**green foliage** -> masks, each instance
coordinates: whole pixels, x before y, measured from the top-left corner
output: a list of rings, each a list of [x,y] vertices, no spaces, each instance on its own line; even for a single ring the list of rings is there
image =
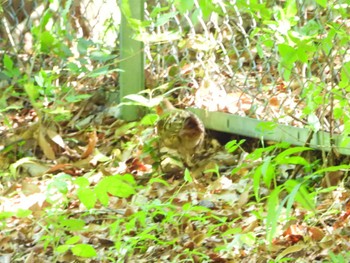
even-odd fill
[[[325,261],[325,263],[344,263],[349,262],[350,258],[350,252],[346,252],[342,251],[341,253],[337,254],[330,252],[329,255],[330,261]]]
[[[279,167],[282,165],[300,165],[308,169],[309,163],[302,157],[293,155],[311,149],[307,147],[295,147],[287,149],[283,151],[275,156],[265,156],[262,154],[271,154],[271,152],[280,149],[284,149],[288,147],[289,144],[281,143],[264,148],[259,148],[247,156],[247,159],[253,161],[262,158],[263,162],[254,169],[253,178],[253,188],[255,197],[257,201],[260,201],[260,194],[259,194],[261,182],[263,182],[265,187],[269,188],[277,186],[276,178],[279,174]]]
[[[61,245],[56,248],[56,252],[61,253],[65,253],[69,250],[71,250],[73,254],[73,255],[84,258],[91,258],[97,256],[97,254],[95,250],[91,245],[87,244],[78,244],[76,243],[80,241],[80,236],[74,236],[70,238],[63,244],[65,245]]]
[[[182,195],[182,190],[198,184],[193,171],[186,168],[178,190],[172,186],[176,181],[162,179],[161,175],[151,176],[142,190],[132,174],[117,174],[102,177],[100,181],[92,183],[88,174],[76,177],[63,173],[45,175],[48,182],[46,190],[46,201],[51,205],[43,210],[42,217],[34,218],[41,229],[39,243],[61,255],[68,252],[78,257],[87,258],[98,257],[94,246],[84,243],[89,231],[108,229],[113,248],[104,252],[123,263],[131,254],[143,254],[157,246],[166,249],[180,251],[173,262],[206,262],[213,261],[197,239],[206,239],[214,236],[222,238],[220,245],[214,248],[214,252],[232,254],[247,248],[252,251],[266,240],[271,244],[282,228],[294,218],[293,208],[308,212],[308,219],[316,217],[316,195],[332,191],[334,188],[316,190],[310,182],[318,181],[325,173],[350,170],[349,164],[316,169],[301,153],[311,150],[306,147],[293,147],[283,142],[254,150],[246,156],[245,163],[232,169],[231,178],[242,168],[249,167],[248,178],[252,184],[247,186],[249,193],[246,201],[242,192],[238,189],[239,202],[226,203],[217,197],[221,206],[212,210],[202,206],[193,205],[194,199],[217,194],[209,190],[212,182],[208,180],[205,191],[198,193],[194,190]],[[322,129],[322,123],[317,114],[320,108],[331,104],[335,107],[329,116],[340,123],[344,123],[344,147],[349,143],[350,125],[349,101],[346,95],[349,90],[350,63],[345,61],[339,70],[331,73],[336,78],[330,86],[321,76],[314,74],[313,69],[315,62],[336,52],[338,57],[347,56],[349,38],[348,29],[338,21],[326,23],[317,18],[301,23],[297,1],[288,0],[282,5],[271,8],[264,1],[255,0],[249,1],[237,0],[234,5],[230,1],[188,0],[170,0],[163,6],[155,6],[150,14],[151,21],[142,21],[131,18],[132,8],[127,1],[123,0],[121,8],[138,37],[143,37],[144,29],[150,25],[160,27],[188,15],[194,27],[214,17],[237,16],[237,13],[248,14],[258,21],[259,26],[248,32],[252,45],[243,48],[256,48],[258,57],[265,61],[277,58],[278,75],[286,82],[300,75],[297,68],[304,68],[306,81],[302,88],[301,99],[306,106],[301,110],[312,131],[317,132]],[[50,27],[57,15],[50,10],[45,11],[38,24],[31,28],[34,44],[31,64],[26,67],[19,66],[15,58],[7,54],[3,55],[0,79],[11,83],[0,91],[0,113],[21,109],[22,106],[9,104],[8,97],[13,96],[29,101],[41,119],[58,122],[72,120],[72,105],[92,97],[71,84],[73,79],[80,83],[88,79],[97,80],[119,71],[114,64],[117,55],[88,39],[77,39],[72,32],[69,10],[74,1],[66,1],[59,22]],[[125,97],[123,104],[139,105],[149,109],[149,113],[143,117],[141,121],[125,124],[115,130],[114,138],[137,134],[138,140],[142,141],[143,152],[137,157],[141,158],[156,155],[155,143],[157,139],[152,132],[159,117],[152,109],[172,92],[187,89],[186,85],[166,91],[175,83],[169,83],[156,88]],[[20,209],[16,212],[0,212],[1,229],[7,231],[6,221],[10,219],[33,218],[36,211]],[[266,239],[261,240],[248,226],[241,227],[247,213],[262,227],[266,229]],[[8,171],[2,173],[1,177],[12,176],[17,179],[23,165],[33,162],[33,158],[25,157],[11,164]],[[346,8],[326,0],[316,0],[319,8],[327,8],[342,18],[348,17]],[[291,178],[284,174],[286,166],[303,168],[303,177]],[[227,153],[235,153],[246,140],[234,140],[224,145]],[[330,262],[349,262],[349,253],[329,253]],[[125,211],[109,210],[112,197],[127,203]],[[162,36],[156,36],[155,40],[171,41],[183,37],[177,32],[167,32]],[[268,122],[258,126],[256,131],[265,133],[274,129],[277,123]],[[121,145],[122,150],[133,150],[139,146],[135,141],[129,141]],[[224,178],[218,165],[203,174],[213,173],[213,177]],[[184,62],[180,62],[169,75],[176,77]],[[183,239],[188,239],[195,243],[192,249],[183,246]],[[74,205],[80,206],[77,214],[65,212]],[[160,198],[154,197],[154,191],[164,191],[170,191]],[[77,53],[73,55],[71,48],[73,44],[77,44]],[[48,56],[52,58],[52,64],[46,65],[45,60]],[[293,258],[283,258],[277,262],[293,261]],[[10,120],[5,117],[1,121],[10,126]],[[333,64],[326,61],[330,71],[334,70]],[[210,50],[204,41],[202,51]],[[98,216],[97,212],[108,212],[106,216]],[[227,13],[223,14],[220,5],[225,6]],[[226,215],[225,206],[233,209]],[[235,190],[229,188],[228,193],[233,196]],[[179,42],[178,47],[183,48],[185,42]],[[141,39],[145,41],[153,39],[149,36]],[[169,54],[168,61],[176,61]],[[51,65],[59,65],[59,71]],[[176,10],[169,7],[173,3]],[[236,20],[244,20],[243,16]]]
[[[256,200],[259,203],[265,200],[267,201],[266,206],[267,215],[266,216],[266,238],[270,243],[278,232],[278,226],[284,222],[289,220],[292,213],[292,207],[297,204],[304,209],[313,213],[315,212],[315,193],[309,190],[307,183],[309,178],[300,181],[292,179],[288,179],[284,182],[280,184],[277,183],[277,178],[281,176],[282,167],[287,165],[304,167],[305,171],[311,171],[311,166],[307,160],[298,154],[312,149],[305,147],[291,147],[285,143],[280,143],[264,148],[258,148],[247,156],[247,160],[254,161],[261,160],[261,163],[254,168],[250,175],[253,181],[252,189]],[[264,192],[264,197],[261,196],[261,192]],[[273,154],[278,151],[281,152]]]
[[[240,146],[247,140],[243,139],[238,142],[236,141],[238,140],[233,140],[229,142],[225,145],[225,150],[226,148],[227,152],[231,153],[235,152],[239,147],[240,149]]]
[[[135,193],[135,187],[136,185],[134,177],[130,174],[123,175],[116,175],[105,177],[95,186],[94,191],[98,200],[105,206],[108,205],[109,195],[127,198],[128,197]]]

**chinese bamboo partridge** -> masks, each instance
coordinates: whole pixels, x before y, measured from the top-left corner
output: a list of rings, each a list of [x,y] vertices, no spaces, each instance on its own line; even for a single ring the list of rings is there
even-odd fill
[[[159,136],[160,140],[161,146],[176,150],[185,161],[188,166],[191,162],[191,158],[195,152],[199,150],[202,145],[204,140],[205,130],[204,126],[200,119],[194,114],[190,112],[185,110],[177,109],[171,105],[169,101],[165,100],[162,103],[163,112],[160,116],[160,119],[157,124],[157,132]]]

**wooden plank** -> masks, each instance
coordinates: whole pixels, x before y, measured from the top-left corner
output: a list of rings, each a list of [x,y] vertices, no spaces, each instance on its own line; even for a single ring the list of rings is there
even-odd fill
[[[310,129],[294,127],[280,124],[276,124],[272,122],[263,121],[251,118],[239,116],[227,113],[217,112],[209,112],[205,110],[193,108],[188,109],[196,114],[203,122],[206,128],[218,131],[230,133],[255,138],[280,142],[287,142],[296,145],[303,146],[308,139],[311,133]],[[319,131],[314,134],[310,142],[310,147],[321,150],[330,151],[331,149],[331,141],[329,133]],[[343,147],[341,146],[342,138],[341,134],[333,137],[335,148],[340,154],[350,155],[350,145]]]

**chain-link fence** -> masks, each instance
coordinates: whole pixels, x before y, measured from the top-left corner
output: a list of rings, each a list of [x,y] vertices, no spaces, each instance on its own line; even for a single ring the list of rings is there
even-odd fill
[[[155,10],[163,10],[160,2],[147,8],[147,15],[155,21],[152,33],[165,43],[150,46],[149,54],[149,70],[155,75],[155,79],[193,88],[195,106],[215,111],[223,111],[264,120],[269,120],[298,127],[310,125],[316,128],[321,125],[324,130],[340,132],[337,128],[341,128],[349,115],[346,103],[348,84],[349,39],[347,35],[349,31],[348,8],[347,4],[329,2],[329,8],[322,7],[314,1],[279,1],[266,4],[258,1],[213,1],[209,3],[195,0],[191,11],[183,10],[174,4],[166,12],[155,15]],[[178,40],[167,40],[179,36]],[[161,22],[168,19],[167,23]]]
[[[345,1],[272,1],[260,1],[222,0],[210,1],[194,0],[184,1],[178,0],[170,1],[154,0],[145,2],[145,25],[136,36],[144,41],[145,45],[146,69],[145,68],[146,88],[152,89],[166,83],[169,90],[173,89],[180,102],[213,111],[222,111],[299,127],[310,125],[315,128],[321,127],[325,131],[340,132],[348,129],[348,121],[350,114],[347,101],[349,86],[349,8]],[[120,12],[116,1],[91,0],[59,1],[33,1],[15,0],[2,3],[3,14],[0,32],[2,40],[0,46],[4,51],[31,54],[37,36],[33,27],[42,26],[63,34],[71,41],[80,37],[102,43],[102,46],[117,47]]]
[[[116,1],[112,0],[90,0],[56,1],[34,0],[29,1],[21,0],[5,0],[2,4],[2,15],[0,30],[2,41],[1,48],[7,50],[14,49],[23,52],[31,53],[33,46],[33,35],[36,31],[32,29],[41,25],[45,30],[55,32],[55,34],[61,33],[65,31],[68,40],[77,39],[81,37],[112,46],[116,45],[117,31],[120,21],[120,13]]]

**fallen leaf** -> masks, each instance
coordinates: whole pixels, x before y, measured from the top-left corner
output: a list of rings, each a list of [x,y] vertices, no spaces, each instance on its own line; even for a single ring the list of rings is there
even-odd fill
[[[47,158],[51,160],[55,160],[56,158],[56,156],[50,144],[45,137],[46,137],[46,132],[41,125],[38,131],[37,138],[38,144],[42,150],[44,154]]]
[[[85,151],[81,156],[82,159],[84,159],[91,155],[93,152],[97,143],[98,137],[97,139],[96,131],[89,133],[89,141],[87,147]]]

